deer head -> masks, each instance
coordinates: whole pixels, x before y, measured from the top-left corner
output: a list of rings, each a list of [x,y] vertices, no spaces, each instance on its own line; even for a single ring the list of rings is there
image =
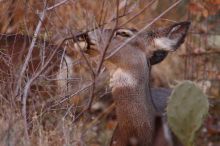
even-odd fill
[[[172,52],[179,48],[184,41],[191,22],[185,21],[184,22],[176,23],[170,26],[162,28],[160,28],[156,30],[150,30],[140,34],[140,35],[136,37],[141,41],[144,46],[145,44],[145,53],[147,57],[150,61],[150,64],[153,65],[159,63],[164,60],[168,53],[168,52]],[[109,38],[111,33],[113,33],[113,30],[107,29],[103,29],[105,30],[97,30],[82,34],[78,36],[77,37],[82,48],[88,52],[86,53],[90,53],[99,54],[101,51],[100,44],[103,44],[103,41],[108,41],[107,37],[108,38]],[[138,30],[132,29],[130,29],[120,28],[115,30],[113,39],[116,38],[121,38],[121,40],[125,40],[130,37],[136,35],[137,31]],[[99,44],[98,48],[93,46],[96,45]],[[114,49],[108,49],[111,50],[107,52],[110,52]]]

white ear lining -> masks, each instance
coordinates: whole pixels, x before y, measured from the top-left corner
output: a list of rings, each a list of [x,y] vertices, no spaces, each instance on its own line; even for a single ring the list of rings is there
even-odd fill
[[[167,37],[163,37],[159,38],[156,38],[154,41],[155,45],[160,48],[167,51],[172,51],[176,48],[174,48],[176,45],[178,41],[178,39],[171,39]]]
[[[182,25],[180,25],[173,27],[169,33],[168,36],[169,38],[170,36],[174,31],[178,30],[181,26]]]
[[[171,33],[177,30],[181,27],[181,25],[177,25],[179,26],[174,26],[176,27],[172,28]]]

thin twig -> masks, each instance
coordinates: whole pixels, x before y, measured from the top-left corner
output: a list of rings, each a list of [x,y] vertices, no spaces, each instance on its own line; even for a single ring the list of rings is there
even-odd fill
[[[63,98],[56,104],[51,106],[52,107],[54,107],[60,104],[61,104],[67,100],[71,97],[75,96],[75,95],[79,94],[79,93],[84,91],[91,87],[94,83],[92,82],[88,84],[84,87],[70,95],[67,95]]]
[[[119,27],[121,27],[128,23],[134,19],[138,17],[136,16],[138,16],[146,10],[149,6],[153,4],[156,0],[151,0],[145,7],[136,14],[129,19],[125,22],[120,25]]]
[[[126,0],[124,8],[124,10],[123,14],[125,14],[127,10],[128,4],[128,0]]]
[[[118,19],[116,19],[115,27],[114,28],[110,37],[109,38],[108,43],[102,52],[101,59],[100,60],[96,74],[97,76],[99,74],[102,66],[103,65],[105,56],[108,48],[109,48],[110,44],[111,41],[114,35],[114,33],[118,25]],[[117,13],[116,11],[117,14],[117,18],[119,15],[119,11],[118,7],[119,5],[119,1],[117,0],[117,5],[118,3],[117,8]]]
[[[89,61],[82,50],[83,50],[77,41],[76,36],[75,38],[74,34],[72,38],[73,40],[76,44],[79,49],[81,55],[85,61],[87,66],[88,66],[90,71],[91,71],[92,75],[93,78],[95,75],[95,73],[90,62]]]
[[[47,8],[46,10],[49,11],[64,4],[68,1],[70,0],[65,0],[63,1],[62,1],[52,6]]]
[[[98,20],[98,25],[101,26],[102,24],[101,25],[102,21],[103,13],[104,12],[105,0],[102,0],[102,4],[100,12],[101,15],[99,21]]]

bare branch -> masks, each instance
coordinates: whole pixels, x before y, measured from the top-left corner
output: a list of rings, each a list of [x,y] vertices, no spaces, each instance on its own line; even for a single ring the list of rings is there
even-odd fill
[[[23,78],[23,76],[30,60],[34,47],[35,43],[36,43],[37,37],[40,31],[43,21],[45,17],[46,11],[46,9],[44,9],[40,15],[39,21],[35,30],[35,31],[30,47],[28,49],[28,53],[26,57],[25,61],[21,70],[20,75],[18,79],[18,80],[15,92],[16,92],[16,95],[19,95],[19,89],[21,85],[21,82]]]
[[[27,145],[30,145],[28,130],[27,115],[26,106],[28,105],[26,104],[29,90],[32,82],[34,80],[32,79],[30,80],[26,83],[25,89],[24,87],[24,92],[22,100],[22,114],[24,122],[24,126],[25,130],[24,128],[25,133],[25,137],[26,139]]]

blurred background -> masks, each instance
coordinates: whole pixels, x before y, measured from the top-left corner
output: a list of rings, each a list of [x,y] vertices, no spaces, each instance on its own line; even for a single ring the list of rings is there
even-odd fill
[[[84,112],[83,108],[90,95],[91,89],[86,86],[91,80],[91,76],[78,51],[73,49],[73,42],[67,41],[64,46],[68,55],[74,58],[75,62],[74,67],[75,78],[69,81],[70,90],[54,95],[51,87],[51,83],[44,81],[40,78],[36,81],[44,85],[44,91],[50,92],[46,95],[36,90],[32,90],[28,99],[28,109],[29,133],[31,145],[80,145],[103,146],[108,144],[114,128],[116,124],[116,119],[109,89],[106,86],[108,82],[105,75],[99,77],[100,83],[95,90],[95,99],[93,102],[91,112]],[[220,145],[220,0],[183,0],[148,29],[154,29],[158,27],[164,27],[175,22],[184,21],[191,21],[191,26],[185,42],[177,52],[169,54],[167,58],[160,64],[153,66],[152,73],[152,83],[153,87],[172,87],[182,80],[191,80],[198,84],[209,97],[211,105],[209,114],[202,127],[196,140],[196,145],[201,146],[216,146]],[[96,27],[113,28],[116,18],[116,0],[8,0],[0,0],[0,33],[21,34],[32,36],[36,30],[38,23],[42,22],[38,37],[58,45],[63,39],[77,33],[87,31]],[[170,6],[176,2],[175,0],[119,0],[119,25],[128,28],[134,28],[139,30],[145,26],[166,10]],[[9,99],[3,96],[5,91],[5,85],[1,84],[0,109],[0,145],[25,145],[23,121],[20,109],[22,105],[13,98]],[[41,16],[44,11],[44,17]]]

